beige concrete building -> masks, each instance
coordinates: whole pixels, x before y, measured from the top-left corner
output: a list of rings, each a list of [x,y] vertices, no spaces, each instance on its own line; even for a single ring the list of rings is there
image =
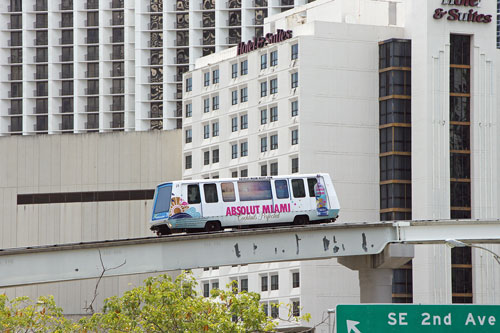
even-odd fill
[[[150,236],[148,221],[150,217],[152,192],[157,184],[163,181],[179,179],[182,175],[179,162],[181,154],[180,131],[151,131],[122,133],[43,136],[8,137],[0,139],[0,149],[4,157],[0,162],[0,249],[6,248],[125,238]],[[26,295],[33,297],[50,294],[54,295],[59,306],[63,307],[67,314],[81,315],[85,313],[84,307],[92,300],[96,280],[85,280],[32,286],[0,290],[10,296]],[[100,284],[96,304],[102,304],[103,299],[112,295],[118,295],[133,285],[138,285],[144,280],[144,275],[106,278]]]

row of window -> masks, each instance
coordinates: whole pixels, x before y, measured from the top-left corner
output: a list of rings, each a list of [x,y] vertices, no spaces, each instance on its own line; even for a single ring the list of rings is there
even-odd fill
[[[274,122],[278,120],[278,106],[272,106],[269,110],[269,117],[270,115],[269,121]],[[297,116],[299,111],[299,107],[298,100],[293,100],[290,105],[291,111],[291,117]],[[268,124],[268,110],[269,109],[265,108],[261,110],[261,124]],[[193,112],[192,103],[188,103],[190,104],[185,104],[185,117],[188,118],[192,117]],[[206,98],[203,102],[203,107],[204,113],[208,113],[210,109],[210,99]],[[213,106],[212,109],[216,111],[219,107],[219,100],[218,95],[212,97]],[[242,127],[243,129],[248,127]]]
[[[238,75],[243,76],[248,74],[248,60],[244,59],[239,64],[235,63],[231,64],[231,78],[237,78]],[[212,80],[210,80],[210,71],[204,72],[203,75],[203,87],[209,87],[210,83],[215,84],[219,83],[220,76],[219,75],[219,69],[214,69],[212,72]],[[273,67],[278,65],[278,51],[274,50],[269,53],[269,66]],[[268,66],[268,53],[261,54],[261,61],[260,68],[265,70]],[[294,60],[298,58],[298,44],[292,44],[291,47],[291,60]],[[188,92],[192,91],[192,77],[188,77],[186,81],[185,91]],[[298,74],[292,74],[292,88],[297,87],[298,85]],[[277,90],[277,84],[276,86],[276,92]]]
[[[278,162],[273,162],[269,163],[265,162],[267,163],[260,164],[260,176],[278,176]],[[299,173],[299,161],[297,157],[291,158],[291,173]],[[219,163],[219,149],[212,149],[212,163]],[[185,169],[192,169],[192,155],[186,155],[185,158]],[[204,165],[210,165],[210,151],[205,151],[203,157],[204,161]],[[240,177],[248,177],[248,169],[244,168],[240,168]],[[235,171],[231,171],[231,178],[238,178],[238,171],[234,170]],[[216,176],[211,177],[214,179],[219,178],[217,174]],[[210,178],[207,175],[205,178],[206,179]]]
[[[219,191],[223,202],[236,202],[236,194],[238,194],[240,201],[250,201],[273,200],[272,188],[274,189],[275,197],[279,199],[290,199],[292,193],[294,198],[304,198],[306,197],[315,198],[315,194],[314,187],[317,182],[316,178],[308,178],[306,182],[307,188],[304,184],[304,179],[291,179],[291,191],[289,190],[288,181],[284,179],[271,181],[267,180],[240,181],[236,183],[236,187],[234,182],[230,181],[220,183],[220,191],[219,184],[203,184],[204,203],[215,203],[219,202]],[[199,184],[189,184],[187,188],[188,204],[201,204],[201,192]],[[237,187],[238,192],[234,191]]]

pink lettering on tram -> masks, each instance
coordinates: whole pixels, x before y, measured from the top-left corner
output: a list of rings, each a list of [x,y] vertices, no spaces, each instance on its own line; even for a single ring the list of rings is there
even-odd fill
[[[226,207],[226,216],[237,216],[241,215],[260,214],[260,208],[262,207],[262,214],[271,213],[282,213],[291,212],[291,206],[289,202],[285,204],[263,205],[241,206]]]

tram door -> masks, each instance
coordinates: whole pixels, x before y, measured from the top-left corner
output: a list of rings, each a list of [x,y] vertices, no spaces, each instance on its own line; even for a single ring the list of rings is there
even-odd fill
[[[273,179],[273,189],[274,193],[273,198],[273,204],[278,206],[280,210],[280,214],[279,221],[275,222],[289,222],[293,221],[292,215],[289,208],[291,207],[290,193],[289,189],[288,180],[286,179]]]
[[[189,207],[185,213],[189,215],[193,218],[199,218],[203,216],[201,201],[201,193],[199,184],[188,184],[185,188],[187,200]]]

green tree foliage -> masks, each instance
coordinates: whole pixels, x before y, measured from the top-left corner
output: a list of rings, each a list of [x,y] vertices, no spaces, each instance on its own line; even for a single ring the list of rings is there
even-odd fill
[[[18,297],[10,301],[6,295],[0,295],[0,332],[10,333],[19,332],[31,333],[32,332],[70,332],[79,330],[80,326],[66,319],[62,313],[62,309],[56,306],[53,297],[41,297],[34,301],[26,297]]]
[[[277,323],[265,315],[259,302],[260,294],[249,292],[236,293],[232,290],[212,290],[211,297],[204,297],[197,294],[195,279],[190,275],[181,274],[174,281],[168,274],[146,279],[144,285],[133,289],[127,292],[121,297],[111,297],[105,301],[102,313],[96,313],[92,317],[83,319],[81,323],[83,328],[90,331],[110,332],[237,332],[273,331]]]
[[[64,318],[61,309],[57,307],[52,297],[41,297],[35,302],[26,297],[20,297],[11,301],[4,295],[0,295],[0,332],[12,333],[23,332],[213,332],[272,332],[279,323],[264,313],[259,294],[245,291],[238,293],[236,284],[229,285],[227,290],[213,289],[209,298],[197,294],[197,284],[192,275],[181,274],[174,281],[168,274],[146,279],[143,285],[126,292],[122,297],[112,297],[105,300],[102,313],[96,313],[89,317],[84,317],[77,324]],[[289,308],[287,321],[308,320],[309,314],[296,319],[291,313],[289,304]]]

